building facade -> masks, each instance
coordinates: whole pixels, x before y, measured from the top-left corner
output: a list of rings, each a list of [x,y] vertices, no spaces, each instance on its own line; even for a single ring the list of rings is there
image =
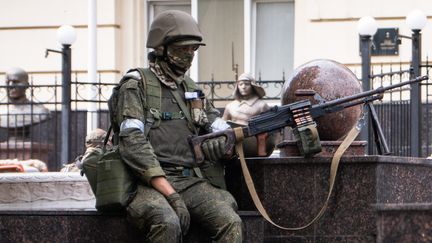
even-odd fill
[[[246,71],[254,73],[259,80],[281,80],[288,77],[294,68],[313,59],[326,58],[340,62],[355,70],[360,70],[359,37],[357,30],[357,22],[361,17],[369,15],[377,19],[378,28],[398,28],[399,34],[410,36],[411,32],[405,23],[405,17],[411,10],[419,9],[432,19],[432,2],[425,0],[404,1],[400,0],[359,1],[354,0],[179,0],[97,0],[97,68],[100,80],[115,82],[128,68],[147,65],[146,55],[148,51],[145,46],[149,25],[154,17],[160,12],[169,9],[178,9],[188,12],[197,19],[207,45],[199,50],[195,62],[190,71],[190,75],[198,81],[221,80],[234,80],[236,74]],[[62,25],[73,25],[77,32],[77,41],[72,46],[72,69],[80,80],[85,80],[88,63],[88,4],[90,0],[15,0],[17,1],[0,1],[0,74],[4,73],[8,68],[18,66],[33,74],[33,81],[37,83],[50,78],[61,70],[61,57],[51,54],[45,58],[45,49],[60,48],[56,40],[56,29]],[[411,44],[409,40],[403,40],[396,55],[373,57],[372,62],[381,63],[409,63],[411,56]],[[422,31],[423,39],[423,54],[424,58],[432,51],[432,26],[429,22]]]

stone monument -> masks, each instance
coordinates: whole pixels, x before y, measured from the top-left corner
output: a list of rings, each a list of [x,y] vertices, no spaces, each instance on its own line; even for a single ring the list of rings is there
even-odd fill
[[[31,127],[46,120],[51,116],[49,110],[44,106],[28,99],[26,93],[29,87],[28,75],[26,71],[20,68],[12,68],[7,71],[5,80],[7,96],[7,103],[0,103],[0,129],[7,131],[7,140],[0,143],[0,159],[14,159],[16,158],[20,160],[39,159],[43,161],[47,161],[48,157],[49,144],[45,144],[31,141]]]

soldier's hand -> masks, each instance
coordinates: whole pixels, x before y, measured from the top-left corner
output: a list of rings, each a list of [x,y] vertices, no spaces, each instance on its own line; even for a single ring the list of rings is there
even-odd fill
[[[225,157],[226,138],[225,136],[221,136],[219,137],[205,140],[202,145],[202,149],[205,156],[208,160],[213,161],[217,161],[223,157]]]
[[[178,193],[174,193],[166,197],[167,200],[178,216],[180,221],[180,225],[182,230],[183,235],[186,235],[189,229],[190,223],[190,215],[184,202],[181,197]]]

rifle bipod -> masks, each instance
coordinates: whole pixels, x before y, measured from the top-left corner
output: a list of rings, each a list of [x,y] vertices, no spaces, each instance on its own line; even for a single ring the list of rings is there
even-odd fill
[[[391,153],[390,151],[385,137],[381,126],[379,121],[378,116],[372,102],[368,102],[367,105],[369,112],[370,116],[370,120],[371,122],[374,135],[374,139],[377,149],[379,155],[390,155]]]

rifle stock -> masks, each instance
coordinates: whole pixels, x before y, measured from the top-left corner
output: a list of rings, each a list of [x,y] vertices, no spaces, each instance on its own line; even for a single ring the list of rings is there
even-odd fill
[[[396,88],[401,87],[405,85],[417,83],[428,79],[428,76],[422,76],[414,79],[384,87],[380,87],[374,90],[370,90],[349,96],[328,101],[320,104],[312,105],[309,100],[304,100],[280,106],[273,106],[270,110],[253,117],[249,119],[248,126],[243,127],[243,132],[245,137],[249,137],[283,128],[287,126],[294,127],[311,123],[314,123],[314,119],[325,115],[331,113],[339,111],[356,105],[365,104],[382,99],[384,92]],[[194,152],[196,161],[199,164],[203,162],[205,158],[201,148],[202,144],[205,140],[222,136],[226,136],[226,154],[232,154],[233,152],[236,140],[233,129],[225,129],[227,130],[212,133],[200,136],[190,136],[188,140]]]

